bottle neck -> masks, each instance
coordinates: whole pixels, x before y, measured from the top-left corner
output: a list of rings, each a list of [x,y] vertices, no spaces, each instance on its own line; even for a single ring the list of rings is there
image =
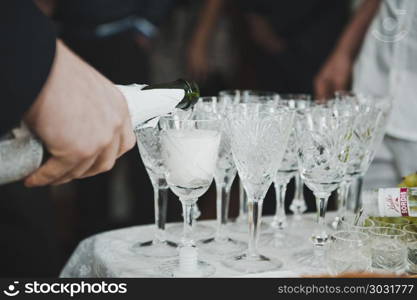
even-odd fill
[[[199,97],[200,97],[200,93],[198,85],[194,82],[189,82],[183,79],[178,79],[178,80],[171,82],[155,84],[151,84],[141,89],[143,90],[160,89],[180,89],[184,90],[184,96],[181,100],[176,106],[177,109],[187,110],[191,108],[197,102]]]

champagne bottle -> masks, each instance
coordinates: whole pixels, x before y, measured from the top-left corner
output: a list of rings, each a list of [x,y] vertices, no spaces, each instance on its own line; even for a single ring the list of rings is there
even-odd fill
[[[121,85],[117,85],[127,102],[133,128],[145,123],[152,125],[148,120],[156,120],[160,117],[174,111],[175,109],[188,110],[196,103],[199,97],[199,89],[196,83],[187,81],[182,78],[172,82],[149,85],[140,85],[136,84],[125,86]],[[13,130],[0,139],[0,185],[23,179],[39,167],[44,156],[44,150],[42,144],[30,131],[22,122],[22,126]]]
[[[200,96],[199,86],[194,81],[188,82],[183,79],[178,79],[178,80],[171,82],[158,84],[154,84],[146,86],[141,90],[164,89],[177,89],[184,90],[185,93],[183,98],[176,106],[177,109],[187,110],[193,106],[197,101]]]

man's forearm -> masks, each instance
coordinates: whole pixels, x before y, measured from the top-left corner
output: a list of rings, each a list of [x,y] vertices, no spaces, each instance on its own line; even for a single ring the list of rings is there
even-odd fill
[[[346,28],[336,47],[336,52],[341,53],[348,56],[352,59],[354,59],[358,53],[361,47],[364,38],[369,26],[371,23],[379,7],[381,0],[364,0],[362,4],[356,9],[356,12]]]
[[[223,6],[223,0],[206,0],[203,6],[202,11],[200,14],[200,20],[195,31],[193,36],[195,40],[198,40],[202,45],[206,46],[213,31],[216,25],[221,10]]]

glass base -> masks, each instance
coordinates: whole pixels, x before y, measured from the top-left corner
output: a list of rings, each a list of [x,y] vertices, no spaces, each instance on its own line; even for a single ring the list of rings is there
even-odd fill
[[[175,243],[170,241],[160,242],[146,241],[148,242],[139,242],[134,244],[130,249],[136,254],[137,254],[149,257],[167,258],[170,257],[178,256],[177,246],[179,246]]]
[[[214,237],[209,239],[200,241],[198,247],[202,251],[208,254],[218,256],[228,256],[240,253],[247,248],[247,244],[243,242],[235,240],[231,238],[227,238],[223,240],[216,240]]]
[[[303,250],[294,254],[294,258],[297,262],[300,267],[302,267],[302,273],[307,274],[316,275],[327,274],[327,264],[325,258],[325,252],[324,248],[320,247],[321,248],[312,248]]]
[[[342,218],[343,217],[338,216],[334,217],[328,224],[327,222],[328,227],[335,231],[337,231],[341,229],[340,227],[341,227],[342,222]]]
[[[279,270],[283,265],[281,261],[274,259],[269,258],[262,255],[252,256],[248,256],[247,254],[243,254],[243,255],[232,257],[226,260],[222,261],[222,264],[227,267],[236,271],[247,274],[258,273],[273,271]]]
[[[307,209],[307,208],[306,204],[304,200],[297,199],[293,199],[292,203],[291,203],[289,208],[293,214],[294,218],[298,220],[302,218],[302,216]]]
[[[262,234],[259,241],[259,245],[262,247],[278,248],[283,249],[298,247],[303,242],[301,237],[293,235],[290,235],[285,232],[278,233],[272,232],[268,232],[270,233]]]
[[[213,275],[216,271],[214,267],[208,263],[201,260],[197,261],[192,271],[182,269],[180,265],[180,259],[174,259],[165,262],[161,264],[158,268],[158,273],[163,277],[174,277],[178,278],[185,277],[183,278],[196,277],[209,277]]]
[[[193,229],[193,239],[196,240],[207,239],[213,237],[215,233],[215,229],[213,227],[196,223],[195,222]],[[171,226],[170,226],[166,229],[166,233],[178,239],[178,240],[182,238],[183,232],[183,224],[176,224]]]

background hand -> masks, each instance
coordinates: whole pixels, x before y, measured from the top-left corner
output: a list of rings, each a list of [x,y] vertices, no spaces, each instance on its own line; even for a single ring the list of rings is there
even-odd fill
[[[333,96],[336,91],[349,89],[350,85],[352,70],[353,61],[351,59],[348,55],[344,55],[336,52],[330,57],[321,69],[315,79],[314,82],[315,95],[319,102],[323,102]]]

